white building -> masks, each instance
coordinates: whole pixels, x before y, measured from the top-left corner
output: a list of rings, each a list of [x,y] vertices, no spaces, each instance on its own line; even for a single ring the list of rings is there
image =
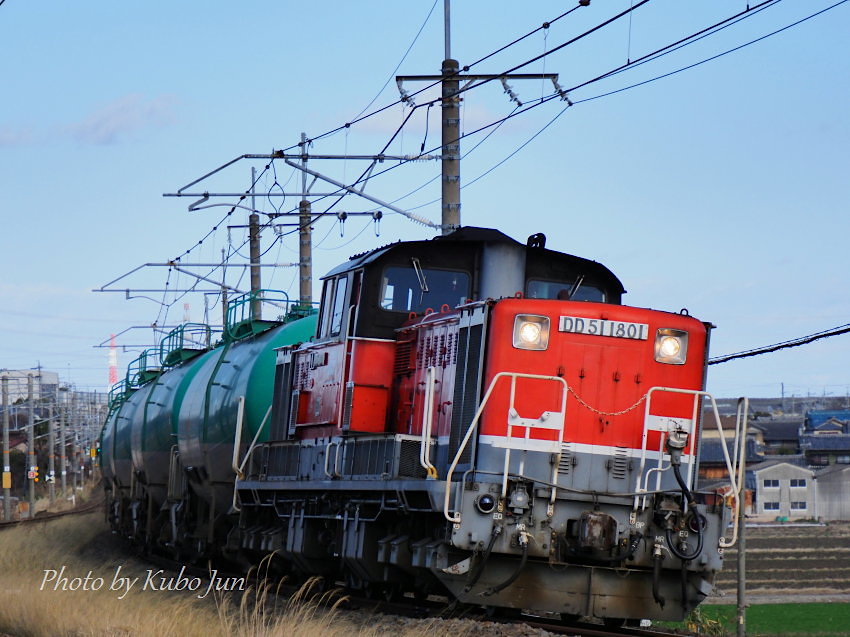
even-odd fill
[[[28,389],[28,375],[33,377],[33,394],[36,401],[43,397],[54,398],[59,385],[59,373],[42,370],[16,370],[0,369],[0,378],[8,378],[9,403],[15,403],[18,399],[27,399]]]

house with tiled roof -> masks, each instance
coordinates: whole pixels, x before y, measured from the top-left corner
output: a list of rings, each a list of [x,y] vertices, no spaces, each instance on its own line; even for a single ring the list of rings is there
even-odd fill
[[[800,453],[799,443],[801,430],[803,429],[803,421],[801,417],[779,418],[755,421],[750,428],[761,432],[761,438],[763,442],[763,451],[765,455],[792,455]]]

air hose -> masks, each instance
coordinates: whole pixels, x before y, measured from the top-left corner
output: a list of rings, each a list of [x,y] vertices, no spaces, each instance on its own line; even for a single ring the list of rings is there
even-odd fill
[[[677,462],[672,464],[672,466],[675,478],[681,489],[683,497],[688,503],[689,507],[695,506],[695,501],[691,492],[681,476],[680,468],[680,464]]]
[[[694,559],[701,553],[703,546],[703,518],[696,509],[696,503],[693,495],[682,477],[678,457],[674,457],[671,453],[671,462],[674,475],[676,480],[680,487],[683,499],[687,501],[689,509],[696,518],[696,526],[691,528],[697,535],[697,547],[693,553],[688,554],[680,550],[674,540],[672,528],[666,528],[666,537],[667,543],[671,551],[675,556],[684,561],[688,561]]]
[[[464,588],[464,592],[468,593],[473,588],[480,578],[483,572],[484,567],[491,553],[497,538],[501,534],[502,527],[497,525],[493,529],[490,540],[482,556],[471,573],[467,584]]]
[[[666,537],[667,543],[671,551],[675,556],[684,561],[689,561],[694,559],[701,553],[703,546],[703,535],[701,531],[697,531],[697,546],[694,552],[690,554],[686,554],[677,547],[673,535],[673,528],[666,528]]]
[[[499,585],[489,588],[482,593],[483,596],[488,597],[510,586],[519,576],[527,561],[528,553],[528,542],[526,539],[522,544],[522,548],[523,550],[520,562],[512,575]]]
[[[654,599],[659,605],[662,610],[664,608],[666,601],[664,597],[660,593],[660,586],[661,566],[664,558],[662,553],[660,544],[656,544],[653,556],[652,593]]]

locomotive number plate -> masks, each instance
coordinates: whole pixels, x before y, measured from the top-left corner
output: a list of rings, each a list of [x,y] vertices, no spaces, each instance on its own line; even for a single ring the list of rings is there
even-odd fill
[[[649,332],[648,324],[585,318],[569,316],[559,316],[559,331],[574,333],[640,340],[647,340]]]

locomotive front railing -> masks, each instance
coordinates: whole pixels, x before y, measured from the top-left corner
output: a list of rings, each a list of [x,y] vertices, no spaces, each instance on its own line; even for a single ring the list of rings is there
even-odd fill
[[[639,469],[636,479],[634,506],[635,513],[639,508],[645,508],[651,475],[655,474],[655,491],[660,490],[662,474],[671,468],[669,462],[665,465],[665,446],[670,433],[674,431],[688,433],[687,453],[682,458],[689,458],[688,463],[687,484],[692,485],[694,477],[696,436],[694,434],[698,417],[701,396],[709,400],[721,443],[734,501],[733,512],[733,538],[729,541],[721,537],[720,546],[726,548],[733,546],[737,539],[737,519],[740,513],[741,488],[743,481],[746,427],[748,407],[747,398],[739,398],[733,450],[731,458],[727,447],[718,409],[714,398],[709,392],[665,387],[652,387],[647,391]],[[691,419],[658,416],[651,413],[652,395],[660,392],[691,395],[694,399]],[[652,450],[657,456],[657,464],[645,471],[649,452],[647,445],[650,431],[657,431],[661,433],[657,450]]]
[[[557,455],[553,468],[550,508],[551,512],[557,494],[557,473],[563,439],[568,386],[565,380],[558,376],[550,376],[511,372],[499,372],[493,378],[461,442],[447,473],[444,500],[444,516],[450,522],[457,524],[461,522],[461,514],[456,511],[449,513],[453,474],[478,424],[485,407],[490,398],[497,383],[503,378],[511,378],[510,400],[505,443],[493,445],[505,447],[505,459],[502,483],[502,497],[506,496],[510,461],[511,448],[519,449],[525,452],[529,450],[539,451],[540,443],[551,443],[551,452]],[[561,410],[557,412],[545,412],[537,419],[521,418],[515,409],[516,381],[519,378],[557,382],[561,384]],[[542,441],[530,438],[531,429],[543,429],[558,432],[558,441],[546,440]],[[525,428],[525,434],[523,438],[513,442],[512,428],[521,427]],[[520,460],[520,474],[524,469],[525,455]]]

